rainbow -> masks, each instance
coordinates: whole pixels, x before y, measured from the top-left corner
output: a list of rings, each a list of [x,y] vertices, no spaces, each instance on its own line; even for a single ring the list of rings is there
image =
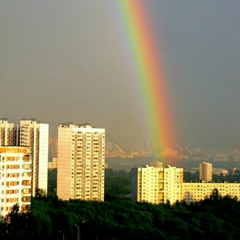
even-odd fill
[[[148,125],[152,142],[157,147],[158,153],[163,151],[164,148],[169,147],[173,147],[174,143],[174,132],[167,93],[166,80],[164,77],[161,60],[158,54],[159,50],[156,42],[156,38],[150,22],[146,3],[149,1],[139,0],[117,0],[115,1],[109,0],[114,3],[113,6],[118,17],[118,21],[121,31],[121,40],[126,42],[127,52],[130,52],[130,62],[134,65],[135,73],[139,82],[145,108]]]

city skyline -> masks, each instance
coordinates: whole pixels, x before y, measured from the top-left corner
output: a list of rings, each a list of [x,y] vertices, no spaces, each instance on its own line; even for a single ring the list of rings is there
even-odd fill
[[[109,1],[72,1],[66,2],[61,0],[56,3],[45,1],[38,2],[25,1],[20,3],[16,1],[1,1],[0,6],[0,118],[8,117],[9,122],[15,122],[22,117],[30,118],[35,117],[41,122],[50,123],[50,136],[57,137],[57,126],[61,123],[72,121],[78,123],[89,122],[94,125],[106,129],[106,135],[110,134],[120,145],[132,149],[141,149],[144,139],[149,140],[149,124],[146,119],[140,87],[134,71],[125,56],[121,29],[117,29],[116,16]],[[173,126],[176,132],[177,138],[176,144],[192,146],[215,148],[238,148],[240,144],[240,115],[239,110],[240,70],[238,66],[240,59],[239,49],[240,33],[239,29],[240,19],[238,12],[240,5],[239,1],[234,1],[230,4],[222,0],[217,3],[206,1],[197,2],[159,1],[142,1],[146,6],[150,17],[149,22],[153,30],[168,88],[167,92],[173,117]]]

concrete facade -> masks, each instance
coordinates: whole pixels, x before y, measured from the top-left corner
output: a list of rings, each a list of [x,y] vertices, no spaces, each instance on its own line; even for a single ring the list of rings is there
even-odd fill
[[[169,166],[161,167],[147,166],[139,168],[133,168],[131,173],[132,191],[132,200],[138,202],[147,202],[157,204],[162,203],[166,203],[168,200],[171,203],[182,200],[182,191],[183,173],[183,169]]]
[[[6,119],[0,119],[0,146],[14,146],[15,142],[14,133],[14,124],[12,123],[8,123],[8,119],[4,118]]]
[[[184,201],[187,203],[195,202],[209,198],[212,193],[214,189],[218,189],[219,194],[222,196],[227,196],[236,197],[240,200],[240,183],[225,183],[193,182],[183,182],[183,169],[181,168],[172,167],[168,165],[169,166],[161,167],[146,166],[139,168],[133,168],[131,173],[132,191],[132,200],[136,202],[147,202],[155,204],[165,203],[169,201],[171,205],[178,201]]]
[[[105,156],[105,129],[95,128],[88,124],[81,125],[73,124],[61,124],[58,129],[58,164],[57,187],[57,194],[59,198],[65,200],[74,199],[91,200],[104,201],[104,178]]]
[[[24,147],[0,147],[0,205],[1,215],[4,216],[10,212],[15,204],[19,205],[21,212],[29,208],[31,203],[31,161],[29,152],[28,148]]]
[[[49,128],[49,124],[38,123],[35,119],[29,120],[20,120],[19,132],[17,141],[20,146],[24,146],[29,147],[31,159],[32,159],[32,195],[35,196],[36,189],[39,188],[45,190],[47,193],[48,170],[48,146]]]
[[[212,164],[205,162],[201,163],[199,165],[199,180],[205,182],[212,182]]]

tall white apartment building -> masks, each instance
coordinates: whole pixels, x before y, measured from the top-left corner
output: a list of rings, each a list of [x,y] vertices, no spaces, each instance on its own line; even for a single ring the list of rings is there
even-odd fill
[[[31,161],[28,148],[24,147],[16,147],[10,146],[12,147],[0,147],[0,215],[4,216],[10,212],[15,204],[18,204],[21,210],[23,211],[29,208],[31,201]]]
[[[0,146],[14,146],[15,142],[14,133],[14,123],[8,123],[8,119],[4,118],[5,119],[0,119]]]
[[[152,166],[147,166],[147,165],[141,168],[132,168],[131,174],[132,190],[132,200],[138,202],[147,202],[156,204],[163,203],[164,201],[164,188],[163,177],[164,173],[163,172],[163,168],[156,168]]]
[[[147,165],[141,168],[133,168],[131,174],[132,200],[138,202],[147,202],[157,204],[161,203],[165,203],[168,201],[171,203],[182,200],[182,191],[183,173],[183,169],[169,166],[161,167],[147,166]]]
[[[104,201],[104,177],[105,155],[105,129],[95,128],[88,124],[81,125],[71,124],[63,124],[58,127],[58,163],[57,186],[57,194],[60,199],[67,200],[72,199],[91,200]]]
[[[36,188],[44,189],[47,193],[48,170],[48,146],[49,128],[49,124],[38,123],[34,118],[29,120],[21,120],[20,123],[19,129],[17,132],[18,134],[17,145],[22,146],[29,147],[30,155],[32,162],[32,195],[35,196]]]
[[[212,180],[212,164],[205,162],[201,163],[199,165],[199,180],[205,182],[211,182]]]
[[[177,201],[177,200],[180,201],[182,200],[182,194],[183,172],[183,168],[178,168],[168,165],[164,167],[164,202],[168,201],[167,200],[171,203],[173,203]]]

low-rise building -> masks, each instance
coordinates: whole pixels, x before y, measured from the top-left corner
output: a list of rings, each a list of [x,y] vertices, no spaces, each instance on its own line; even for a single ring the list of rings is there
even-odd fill
[[[216,189],[218,190],[219,195],[223,196],[227,196],[228,195],[232,197],[236,197],[240,199],[240,183],[207,183],[203,182],[195,183],[186,182],[188,183],[183,183],[183,200],[187,202],[185,203],[197,202],[206,198],[209,198],[215,188]]]
[[[161,164],[152,164],[152,166],[147,165],[139,168],[133,168],[131,173],[132,191],[132,200],[136,202],[146,202],[156,204],[171,202],[169,204],[173,204],[177,201],[186,201],[186,203],[196,202],[210,197],[214,189],[218,189],[219,195],[224,196],[228,195],[232,197],[236,197],[240,200],[240,183],[222,183],[206,182],[202,181],[198,182],[183,182],[183,169],[174,167],[168,165],[161,168]]]

